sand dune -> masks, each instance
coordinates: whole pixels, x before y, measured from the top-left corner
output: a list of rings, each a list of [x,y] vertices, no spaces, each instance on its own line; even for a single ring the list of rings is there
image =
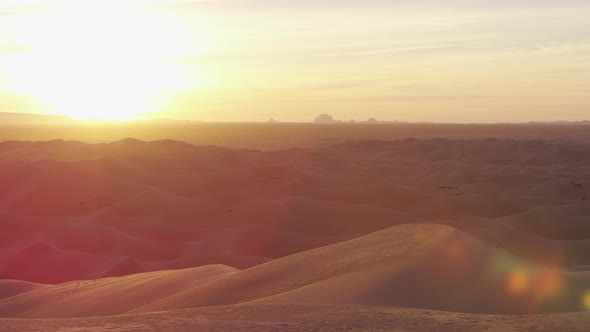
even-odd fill
[[[201,147],[170,140],[146,142],[134,139],[94,144],[66,141],[0,143],[0,279],[0,317],[80,317],[168,311],[171,317],[186,309],[231,318],[228,306],[256,311],[275,306],[296,307],[303,304],[335,311],[335,321],[346,321],[339,315],[354,307],[377,315],[378,307],[405,307],[446,311],[439,317],[452,317],[451,311],[475,314],[532,314],[573,312],[587,309],[585,299],[589,281],[590,230],[585,223],[590,215],[589,146],[571,141],[474,139],[406,139],[398,141],[358,141],[328,146],[271,151],[243,150],[209,146]],[[116,302],[121,293],[129,294],[129,300]],[[505,321],[511,326],[521,326],[518,319]],[[227,306],[219,309],[205,309],[209,306]],[[254,324],[273,324],[253,319]],[[91,318],[79,324],[93,324]]]
[[[260,265],[189,291],[184,292],[145,306],[134,311],[155,311],[218,305],[227,305],[251,302],[260,303],[298,303],[397,306],[423,308],[463,312],[497,314],[543,312],[559,312],[576,311],[580,309],[580,298],[585,290],[583,286],[589,281],[586,277],[563,273],[559,271],[546,269],[489,246],[447,226],[427,225],[402,225],[342,243],[308,251]],[[526,285],[522,285],[523,289],[510,289],[510,279],[520,273],[526,276]]]
[[[47,285],[32,283],[23,281],[15,280],[0,280],[0,300],[12,297],[20,294],[25,293],[42,288],[47,286]]]
[[[522,314],[578,311],[585,308],[581,305],[590,277],[583,273],[568,273],[539,266],[492,247],[448,226],[411,224],[394,227],[351,240],[278,259],[241,271],[221,265],[213,265],[185,270],[152,272],[116,278],[71,282],[54,286],[47,286],[0,302],[0,315],[6,317],[62,317],[106,315],[143,312],[166,311],[190,308],[243,304],[301,304],[364,305],[420,308],[469,313],[498,314]],[[118,294],[125,294],[125,298],[117,301]]]
[[[0,311],[4,317],[10,316],[19,317],[56,317],[99,316],[121,314],[146,304],[204,284],[216,279],[235,273],[236,269],[221,265],[211,265],[179,271],[161,271],[137,274],[125,277],[96,279],[70,282],[53,286],[45,286],[29,292],[0,301]]]
[[[150,142],[127,139],[109,144],[91,144],[58,140],[49,142],[5,142],[0,144],[0,180],[4,189],[0,194],[0,207],[5,215],[26,220],[1,224],[5,231],[15,232],[14,238],[24,240],[41,233],[55,249],[80,253],[88,261],[100,261],[107,256],[119,261],[129,257],[138,262],[137,267],[149,265],[164,268],[183,268],[183,257],[247,257],[275,258],[348,239],[398,224],[422,222],[436,222],[454,225],[463,218],[485,218],[488,231],[475,232],[468,222],[460,228],[489,243],[498,244],[516,254],[542,261],[545,248],[560,248],[565,266],[572,269],[588,264],[577,252],[586,240],[584,220],[588,207],[584,160],[590,159],[590,150],[585,145],[544,141],[413,139],[392,142],[374,141],[344,143],[329,147],[266,152],[197,146],[169,140]],[[516,236],[513,242],[502,241],[493,228],[507,223],[530,237]],[[79,279],[81,273],[73,273],[58,280],[30,277],[33,282],[52,282]],[[526,222],[538,209],[546,221]],[[572,226],[569,231],[553,222],[557,219]],[[549,242],[544,240],[577,240],[577,244]],[[252,265],[238,262],[236,267],[244,268]],[[43,276],[43,271],[32,271],[31,275]],[[542,156],[543,160],[531,161],[532,156]]]

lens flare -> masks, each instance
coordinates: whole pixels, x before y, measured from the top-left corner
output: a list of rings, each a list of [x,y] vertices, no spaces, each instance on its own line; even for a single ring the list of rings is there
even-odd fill
[[[542,277],[540,281],[539,288],[539,295],[544,298],[553,297],[557,296],[560,292],[563,287],[563,277],[559,274],[557,270],[548,270]]]
[[[530,277],[529,272],[523,269],[519,269],[513,271],[509,273],[507,278],[506,283],[507,288],[510,293],[516,295],[520,295],[524,293],[529,289],[530,285]]]
[[[464,249],[461,243],[459,242],[452,242],[446,249],[446,253],[448,258],[453,259],[457,259],[461,257],[463,255]]]
[[[590,290],[588,291],[586,291],[582,297],[582,304],[585,310],[586,310],[590,311]]]

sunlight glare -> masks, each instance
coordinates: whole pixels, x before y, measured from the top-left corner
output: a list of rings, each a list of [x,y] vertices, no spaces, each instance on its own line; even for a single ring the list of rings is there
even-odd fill
[[[78,119],[122,120],[138,119],[145,113],[160,111],[173,94],[185,88],[190,84],[175,60],[194,53],[205,44],[193,36],[188,37],[174,19],[163,14],[133,7],[110,5],[100,6],[83,6],[25,15],[15,18],[12,24],[18,42],[26,47],[26,51],[13,60],[11,84],[15,91],[34,98],[50,113],[66,115]],[[191,77],[191,85],[195,77]]]

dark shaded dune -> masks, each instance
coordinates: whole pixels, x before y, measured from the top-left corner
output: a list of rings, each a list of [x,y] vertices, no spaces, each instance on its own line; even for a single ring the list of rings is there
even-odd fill
[[[134,195],[122,201],[116,202],[97,211],[88,217],[87,220],[100,219],[107,221],[110,225],[109,219],[115,219],[118,217],[125,218],[129,218],[151,216],[159,216],[166,210],[176,208],[181,211],[185,211],[192,206],[197,210],[198,206],[195,202],[185,198],[172,195],[166,192],[148,187],[144,187]]]
[[[584,313],[548,314],[587,310],[589,284],[590,216],[590,145],[542,140],[409,139],[398,141],[358,141],[317,148],[293,149],[267,152],[192,145],[170,140],[149,142],[127,139],[103,145],[64,141],[0,143],[0,279],[15,279],[57,284],[46,285],[10,280],[0,280],[0,317],[102,317],[73,320],[0,320],[0,330],[36,330],[85,329],[255,331],[268,330],[321,331],[366,330],[368,325],[376,331],[481,330],[586,331],[588,317]],[[514,314],[547,314],[539,316],[514,316]]]
[[[0,182],[2,185],[0,192],[0,207],[4,208],[6,206],[26,195],[32,188],[34,188],[37,182],[37,178],[33,176],[28,164],[17,164],[10,162],[7,166],[5,161],[1,161],[0,164],[5,166],[0,175]]]
[[[100,157],[104,147],[103,144],[88,145],[88,144],[76,141],[66,141],[59,139],[58,140],[34,142],[28,141],[9,141],[0,143],[0,156],[16,160],[27,160],[32,161],[44,159],[66,160],[93,159]]]
[[[513,253],[540,263],[553,266],[559,266],[565,269],[574,269],[580,265],[584,266],[590,264],[590,259],[586,253],[590,250],[590,241],[586,240],[576,241],[564,241],[547,239],[537,235],[517,229],[511,226],[494,226],[481,231],[472,232],[474,235],[487,242],[503,248]]]
[[[108,155],[93,159],[87,159],[68,162],[60,162],[59,166],[67,172],[69,171],[81,174],[79,175],[100,177],[106,174],[114,178],[119,178],[136,181],[141,181],[144,176],[145,178],[145,164],[140,167],[132,164],[125,160],[125,156],[119,157],[115,157]]]
[[[265,226],[305,235],[329,235],[362,234],[371,232],[397,224],[423,221],[418,218],[389,209],[370,205],[344,204],[344,203],[310,199],[302,197],[287,197],[279,199],[252,199],[236,205],[224,214],[223,220],[233,225],[239,225],[244,218],[250,220],[249,225]]]
[[[0,212],[0,250],[9,247],[34,235],[37,231],[34,223],[32,224],[26,220],[20,217],[5,213]]]
[[[130,275],[145,272],[146,270],[144,266],[139,262],[132,258],[128,257],[121,257],[118,261],[114,261],[111,266],[105,267],[103,271],[100,273],[99,277],[105,278],[106,277],[116,277]]]
[[[508,251],[516,255],[547,266],[557,266],[566,269],[572,269],[576,270],[576,266],[584,266],[588,264],[588,258],[585,253],[589,250],[590,241],[582,240],[560,240],[549,237],[544,237],[538,233],[536,229],[532,230],[525,229],[527,227],[536,228],[533,225],[525,226],[505,220],[507,218],[489,219],[478,217],[465,217],[456,219],[440,221],[443,223],[461,230],[481,240],[494,246]]]
[[[70,221],[76,219],[60,218],[44,218],[29,216],[18,215],[4,211],[0,212],[0,221],[1,219],[0,228],[4,231],[34,235],[39,232],[43,232],[50,227],[58,227],[66,223],[66,219]]]
[[[150,209],[155,209],[160,213],[158,218],[120,219],[120,223],[110,225],[122,229],[129,233],[139,237],[168,242],[206,240],[212,232],[220,233],[219,242],[228,241],[234,252],[246,255],[273,257],[280,257],[300,251],[337,242],[343,239],[349,239],[351,235],[362,234],[385,228],[392,225],[415,220],[411,217],[391,210],[377,207],[349,205],[294,198],[275,200],[255,199],[222,208],[223,204],[216,203],[210,197],[205,200],[184,200],[179,198],[167,204],[163,211],[156,208],[159,202],[154,202],[147,211],[141,209],[141,204],[136,205],[137,212],[149,214]],[[123,206],[114,206],[108,209],[115,213]],[[124,217],[132,217],[133,213],[124,213]],[[358,219],[365,219],[367,222],[359,223]],[[216,200],[225,198],[216,195]],[[132,207],[125,203],[127,209]]]
[[[10,298],[17,295],[25,293],[42,288],[47,286],[47,285],[17,280],[0,280],[0,301],[4,299]]]
[[[144,142],[137,140],[130,139],[108,144],[87,144],[82,142],[58,140],[39,142],[4,142],[0,144],[0,155],[6,156],[12,159],[34,161],[36,160],[49,159],[65,161],[71,161],[89,159],[96,159],[104,156],[109,153],[119,153],[133,149],[139,148]]]
[[[369,152],[373,155],[378,154],[390,155],[394,154],[399,157],[412,157],[434,161],[439,160],[459,160],[463,162],[482,163],[496,165],[520,165],[541,166],[567,164],[584,162],[590,159],[590,148],[586,145],[571,143],[557,143],[545,140],[479,139],[475,140],[441,139],[405,139],[393,142],[383,141],[364,141],[339,144],[335,148],[352,154]]]
[[[50,240],[41,236],[35,236],[3,250],[0,254],[0,259],[3,263],[0,267],[0,276],[4,279],[13,279],[44,283],[56,283],[79,279],[93,279],[102,276],[120,263],[121,258],[87,254],[74,251],[69,251],[56,248]],[[141,272],[134,268],[131,273]]]
[[[130,138],[123,140],[107,144],[106,154],[121,155],[145,155],[157,157],[170,158],[170,157],[179,158],[181,161],[189,159],[196,160],[196,158],[213,160],[223,165],[228,165],[242,160],[242,153],[237,152],[232,149],[215,146],[196,146],[184,142],[172,140],[161,140],[148,142]],[[246,152],[251,150],[242,150]]]
[[[174,258],[180,255],[183,249],[182,243],[177,244],[171,243],[163,243],[138,237],[134,237],[115,229],[99,225],[78,224],[74,223],[69,225],[60,227],[50,227],[43,234],[48,238],[58,247],[65,250],[74,251],[91,254],[115,256],[128,256],[143,260],[162,260]]]
[[[233,192],[244,193],[248,195],[269,195],[268,190],[279,183],[302,177],[304,172],[280,167],[263,167],[247,165],[242,166],[234,164],[230,167],[210,169],[206,171],[197,171],[193,170],[190,174],[171,174],[152,179],[148,183],[149,185],[160,188],[176,195],[187,196],[198,196],[206,193]]]
[[[200,158],[198,155],[188,153],[185,155],[174,156],[174,155],[164,157],[155,155],[145,154],[140,154],[136,152],[131,152],[127,154],[118,156],[118,159],[132,167],[139,169],[142,172],[147,175],[154,176],[168,176],[178,174],[185,174],[211,171],[210,160]]]
[[[590,224],[587,222],[590,217],[590,210],[588,205],[584,204],[572,204],[565,206],[545,206],[532,208],[524,212],[516,214],[506,217],[504,221],[523,231],[538,235],[548,239],[565,241],[572,240],[574,241],[590,239]]]
[[[476,313],[518,313],[580,311],[580,298],[584,293],[586,279],[579,280],[555,270],[548,270],[489,246],[447,226],[427,225],[401,225],[345,242],[300,253],[257,266],[228,277],[147,305],[136,310],[143,312],[252,302],[264,303],[361,304],[414,307]],[[512,285],[515,273],[526,275],[526,285]]]
[[[127,138],[113,143],[91,144],[66,141],[36,142],[5,142],[0,145],[0,254],[40,233],[53,251],[89,257],[92,262],[108,262],[99,269],[106,268],[126,257],[142,265],[182,268],[195,264],[221,263],[246,268],[257,262],[252,257],[276,258],[327,245],[403,223],[433,223],[450,224],[488,243],[537,262],[557,262],[565,268],[582,271],[587,264],[585,240],[590,236],[585,222],[590,210],[588,201],[590,149],[584,144],[543,141],[496,140],[409,139],[398,141],[359,141],[312,149],[293,149],[267,152],[206,146],[200,147],[170,140],[148,142]],[[73,268],[62,271],[59,280],[73,280],[87,275]],[[46,263],[27,268],[28,278],[50,267]]]
[[[106,219],[114,214],[126,217],[111,226],[123,229],[128,233],[145,238],[154,238],[161,241],[186,241],[206,238],[212,228],[225,229],[235,229],[253,226],[257,231],[249,231],[250,237],[240,231],[239,243],[252,242],[254,247],[268,242],[264,238],[282,244],[285,249],[273,247],[253,254],[257,255],[279,257],[299,251],[335,242],[329,238],[322,238],[321,235],[337,235],[336,239],[343,238],[338,236],[346,234],[361,234],[385,228],[392,225],[417,220],[407,215],[401,214],[389,209],[370,206],[352,205],[317,201],[294,197],[277,200],[273,199],[253,199],[240,202],[242,198],[223,195],[208,196],[189,200],[160,193],[152,198],[143,194],[136,198],[137,203],[126,202],[107,208],[112,213],[92,218],[97,222],[114,219]],[[290,237],[301,239],[301,235],[310,235],[309,240],[303,240],[307,245],[296,239],[286,241],[292,243],[303,243],[292,248],[282,241]],[[158,214],[157,218],[126,219],[135,216],[133,209],[139,214]],[[142,202],[149,202],[149,209],[142,209]],[[359,219],[368,220],[359,224]],[[249,220],[246,225],[243,220]]]
[[[453,197],[439,197],[430,200],[419,205],[413,213],[432,220],[439,220],[443,218],[462,216],[478,216],[486,218],[497,218],[507,216],[519,212],[524,211],[527,207],[501,197],[486,195],[472,195],[468,196],[461,195]]]
[[[474,165],[470,168],[466,168],[462,165],[458,164],[456,169],[444,174],[439,173],[441,179],[445,179],[447,182],[452,183],[468,184],[473,183],[488,183],[513,187],[517,185],[523,186],[540,184],[538,183],[545,181],[545,177],[533,174],[523,174],[522,169],[512,165],[508,166],[494,167],[492,170],[485,166],[487,164],[479,165]]]
[[[430,193],[426,193],[413,189],[389,185],[371,186],[362,185],[357,186],[326,188],[312,188],[305,193],[308,197],[341,203],[370,205],[388,208],[422,218],[437,220],[464,215],[479,216],[490,218],[500,217],[523,211],[527,208],[502,197],[487,195],[473,195],[465,196],[455,192],[450,195],[436,195],[437,188],[432,188]]]
[[[52,160],[69,162],[76,161],[100,159],[104,157],[113,157],[124,160],[131,165],[139,165],[149,171],[156,172],[160,171],[189,170],[202,161],[207,161],[208,166],[215,168],[230,165],[235,165],[249,159],[258,154],[256,151],[243,150],[238,153],[231,149],[213,146],[196,146],[183,142],[171,140],[163,140],[147,142],[132,138],[127,138],[116,142],[108,143],[89,144],[80,142],[59,140],[40,142],[8,141],[0,143],[0,159],[23,160],[29,161]],[[174,159],[175,163],[166,163],[162,161]]]
[[[303,251],[355,238],[356,234],[340,235],[302,235],[274,229],[253,226],[244,228],[238,231],[231,240],[231,248],[232,252],[248,255],[275,258],[283,257]]]
[[[103,169],[105,160],[101,159],[90,162],[76,163],[67,163],[48,160],[39,161],[31,165],[31,170],[20,182],[14,183],[11,187],[15,189],[8,204],[4,202],[5,210],[16,214],[42,216],[66,216],[81,215],[93,210],[102,208],[126,197],[138,188],[126,180],[126,173],[131,171],[127,169],[123,175],[109,167]]]
[[[150,216],[146,217],[108,217],[108,220],[97,219],[102,223],[107,223],[111,226],[121,230],[133,237],[140,238],[153,242],[158,242],[162,245],[171,247],[164,252],[170,252],[170,249],[176,248],[179,243],[200,241],[206,238],[211,232],[205,228],[196,225],[192,226],[178,226],[173,223],[167,224],[166,221],[157,216]]]
[[[64,239],[65,246],[88,252],[97,252],[131,256],[146,260],[165,260],[172,255],[191,255],[187,246],[181,247],[182,243],[193,246],[192,252],[200,252],[206,255],[219,255],[231,250],[235,255],[273,257],[280,257],[301,251],[341,241],[368,232],[386,227],[392,224],[397,224],[406,219],[394,212],[381,214],[381,218],[369,223],[357,224],[354,218],[358,213],[339,219],[342,213],[307,213],[302,209],[306,206],[295,206],[276,215],[270,214],[263,204],[248,205],[248,209],[237,207],[220,212],[221,215],[210,214],[210,219],[217,221],[213,223],[206,219],[201,222],[202,215],[194,214],[185,218],[173,217],[167,214],[156,218],[121,218],[117,224],[110,226],[120,228],[133,237],[122,234],[115,236],[114,231],[98,229],[96,236],[88,242],[83,242],[83,236],[79,241]],[[71,234],[91,236],[93,227],[89,225],[87,230],[76,231],[77,227],[71,227]],[[308,219],[315,216],[327,217],[320,222]],[[106,245],[102,239],[112,239],[113,244]],[[342,228],[340,232],[335,231],[338,227]],[[221,261],[219,263],[235,266]],[[345,208],[344,213],[351,211]],[[244,224],[244,220],[252,221]]]
[[[547,181],[538,183],[531,187],[531,188],[541,195],[558,195],[563,198],[568,199],[577,199],[588,198],[590,191],[584,184],[584,179],[579,180],[575,177],[570,178],[557,178]]]
[[[566,241],[571,241],[590,240],[590,226],[587,217],[581,217],[576,219],[562,220],[559,224],[553,223],[548,223],[529,225],[520,225],[519,228],[531,233],[536,234],[545,238],[550,239]]]
[[[391,185],[383,184],[374,186],[360,185],[349,186],[319,187],[320,188],[310,187],[301,191],[301,195],[315,199],[351,204],[356,204],[373,205],[381,207],[386,207],[402,211],[410,209],[420,203],[432,197],[427,193],[422,193],[410,188],[403,187],[398,185]]]

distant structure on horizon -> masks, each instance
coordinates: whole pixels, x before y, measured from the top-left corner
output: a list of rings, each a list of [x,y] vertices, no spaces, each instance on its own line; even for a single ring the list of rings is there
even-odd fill
[[[376,119],[372,117],[365,121],[357,121],[352,119],[348,121],[336,120],[331,115],[327,114],[319,114],[312,123],[319,124],[336,124],[340,123],[361,124],[395,124],[408,123],[401,121],[381,121]]]
[[[334,118],[330,115],[328,114],[320,114],[315,118],[314,123],[330,123],[341,122],[339,121],[334,120]]]

